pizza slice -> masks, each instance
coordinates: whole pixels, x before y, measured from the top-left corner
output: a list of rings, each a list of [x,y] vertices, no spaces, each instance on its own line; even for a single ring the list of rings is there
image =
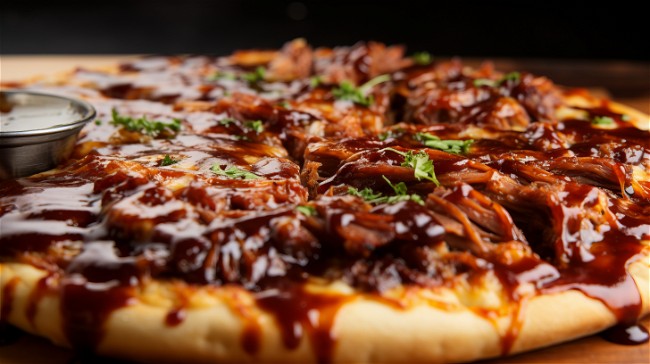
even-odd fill
[[[239,51],[228,57],[152,57],[101,70],[77,70],[58,78],[27,83],[23,87],[82,97],[96,106],[99,118],[84,129],[69,161],[50,172],[0,183],[0,286],[3,321],[80,352],[146,362],[284,361],[349,362],[461,362],[522,352],[588,335],[618,324],[630,325],[649,312],[650,177],[648,116],[581,91],[562,89],[547,79],[523,72],[501,73],[486,64],[474,70],[457,61],[429,63],[404,57],[404,49],[375,43],[315,50],[299,39],[276,51]]]

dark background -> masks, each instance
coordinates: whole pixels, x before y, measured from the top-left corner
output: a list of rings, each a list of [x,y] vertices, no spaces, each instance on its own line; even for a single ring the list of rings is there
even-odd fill
[[[548,76],[560,85],[589,87],[616,98],[628,97],[630,103],[650,112],[650,32],[648,28],[648,14],[632,1],[611,1],[599,6],[595,1],[503,1],[401,1],[229,0],[114,0],[110,1],[78,0],[5,0],[0,7],[0,53],[4,55],[67,54],[191,54],[226,55],[237,49],[258,48],[277,48],[289,40],[302,36],[315,46],[351,45],[360,40],[372,40],[408,46],[408,52],[428,51],[437,57],[460,56],[473,65],[480,59],[494,59],[497,67],[503,71],[522,70]]]
[[[615,1],[606,6],[597,5],[595,1],[447,1],[286,1],[220,1],[198,0],[158,1],[149,0],[76,1],[13,0],[2,3],[0,50],[2,54],[36,54],[191,53],[224,54],[243,48],[276,48],[292,38],[304,37],[315,46],[351,44],[359,40],[372,40],[406,44],[411,51],[427,50],[436,55],[459,55],[463,56],[592,59],[649,60],[650,47],[647,14],[632,2]]]

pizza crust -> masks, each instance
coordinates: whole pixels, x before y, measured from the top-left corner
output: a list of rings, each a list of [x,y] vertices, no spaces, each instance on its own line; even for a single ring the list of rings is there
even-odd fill
[[[315,361],[314,352],[305,334],[297,350],[289,350],[284,347],[279,330],[272,315],[253,308],[255,320],[261,329],[261,349],[254,357],[246,353],[242,345],[242,334],[246,320],[227,302],[236,296],[247,305],[253,302],[252,296],[243,290],[230,287],[223,288],[203,287],[192,294],[196,305],[187,309],[185,319],[177,326],[167,326],[164,319],[170,310],[170,302],[160,295],[158,300],[142,296],[134,304],[114,311],[106,322],[105,336],[96,350],[101,354],[147,362],[181,362],[189,358],[198,363],[226,360],[240,362]],[[466,308],[455,307],[451,309],[418,302],[405,310],[364,295],[354,294],[354,298],[346,302],[338,311],[331,331],[337,341],[333,356],[333,362],[395,362],[404,361],[408,352],[408,361],[461,362],[502,355],[502,337],[512,322],[508,315],[490,321]],[[588,297],[575,289],[559,293],[539,295],[528,300],[523,308],[523,323],[510,352],[516,353],[546,346],[595,333],[615,324],[616,318],[602,302]],[[47,338],[59,345],[70,346],[63,332],[59,298],[55,295],[45,295],[38,304],[33,326],[29,323],[25,311],[31,292],[46,272],[29,265],[17,263],[0,264],[1,289],[16,276],[20,280],[14,290],[13,309],[8,318],[9,322],[24,330]],[[649,312],[648,288],[650,263],[647,254],[629,266],[643,300],[643,316]],[[154,289],[165,291],[171,287],[161,286]]]

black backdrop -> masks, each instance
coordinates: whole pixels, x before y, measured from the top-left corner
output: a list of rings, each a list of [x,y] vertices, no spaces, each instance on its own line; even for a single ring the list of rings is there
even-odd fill
[[[351,44],[361,39],[406,44],[410,50],[427,50],[437,55],[451,55],[493,57],[521,57],[649,60],[650,47],[647,14],[631,1],[610,1],[608,6],[597,5],[595,1],[445,1],[285,1],[220,1],[198,0],[159,1],[147,0],[77,1],[7,0],[2,4],[0,50],[2,54],[77,53],[193,53],[224,54],[238,48],[274,48],[295,37],[305,37],[313,45]]]

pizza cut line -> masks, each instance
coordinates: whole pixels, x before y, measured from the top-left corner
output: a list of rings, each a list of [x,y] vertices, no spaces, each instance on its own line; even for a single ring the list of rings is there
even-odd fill
[[[617,324],[632,324],[648,312],[650,216],[650,145],[648,116],[582,90],[568,90],[527,72],[498,73],[489,62],[473,69],[456,60],[431,62],[427,57],[405,57],[403,47],[369,42],[347,47],[313,49],[302,40],[294,40],[277,51],[239,51],[227,57],[148,57],[100,70],[79,69],[57,77],[3,85],[82,98],[96,106],[98,119],[84,128],[68,162],[36,176],[0,182],[0,320],[80,352],[148,362],[287,361],[344,362],[460,362],[516,353],[589,335]]]

